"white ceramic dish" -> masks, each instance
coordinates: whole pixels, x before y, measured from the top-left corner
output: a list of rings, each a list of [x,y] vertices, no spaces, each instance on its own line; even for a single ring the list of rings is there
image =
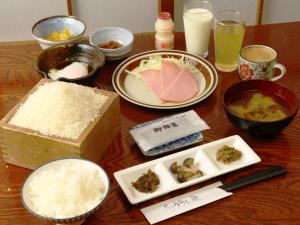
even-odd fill
[[[130,51],[132,50],[132,46],[134,38],[133,34],[130,31],[123,28],[117,27],[106,27],[108,28],[103,28],[94,32],[90,37],[90,44],[99,48],[104,54],[107,60],[112,60],[110,61],[119,60],[127,56]],[[98,45],[105,43],[112,40],[118,42],[123,45],[123,47],[112,49],[100,48]]]
[[[131,204],[135,204],[157,197],[178,189],[187,187],[204,181],[209,179],[256,163],[262,161],[259,157],[241,137],[237,135],[235,135],[196,147],[167,156],[119,171],[114,173],[114,176]],[[179,183],[176,178],[170,170],[170,165],[174,162],[181,164],[187,157],[192,157],[198,165],[200,170],[203,172],[203,176],[183,183]],[[160,179],[160,184],[158,189],[152,193],[143,193],[138,191],[132,186],[131,182],[136,181],[142,174],[147,172],[149,168],[158,175]],[[242,156],[240,159],[229,164],[224,164],[216,160],[216,151],[225,145],[237,148],[242,152]]]
[[[113,85],[115,90],[125,99],[137,105],[138,105],[150,108],[165,109],[169,109],[180,108],[188,106],[193,105],[205,99],[212,94],[217,86],[218,80],[218,76],[216,71],[212,65],[208,61],[204,59],[188,53],[183,51],[171,50],[166,51],[150,51],[141,53],[133,56],[127,59],[120,64],[119,65],[114,72],[112,80]],[[131,71],[139,66],[141,60],[146,59],[152,56],[173,57],[179,59],[183,57],[185,61],[189,61],[189,62],[194,64],[199,71],[200,72],[194,75],[198,82],[199,91],[197,95],[191,99],[185,102],[177,103],[161,103],[155,95],[148,89],[146,85],[142,79],[138,79],[131,75],[129,75],[124,71],[127,70]]]

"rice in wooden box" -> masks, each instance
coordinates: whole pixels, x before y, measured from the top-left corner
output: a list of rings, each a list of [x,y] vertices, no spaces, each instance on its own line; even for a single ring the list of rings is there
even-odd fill
[[[0,122],[0,146],[3,158],[6,162],[23,167],[34,169],[47,162],[62,158],[84,158],[94,161],[98,161],[103,158],[107,150],[119,132],[120,126],[120,122],[119,97],[117,93],[58,81],[54,82],[47,79],[42,79]],[[46,87],[53,86],[57,86],[57,84],[62,84],[67,87],[71,87],[74,89],[65,89],[58,94],[64,95],[59,99],[50,99],[51,94],[58,95],[57,90],[51,93]],[[79,93],[81,89],[88,93],[84,101],[78,97],[81,97]],[[64,98],[67,96],[73,96],[68,102]],[[44,98],[33,98],[38,94],[40,96],[44,95]],[[94,95],[97,96],[97,101],[92,100]],[[61,104],[61,101],[69,103],[65,105]],[[72,115],[75,115],[75,121],[72,121]],[[32,111],[33,116],[29,116]],[[57,105],[53,106],[54,103],[58,103]],[[58,116],[59,123],[56,121]],[[76,105],[82,109],[76,108]]]

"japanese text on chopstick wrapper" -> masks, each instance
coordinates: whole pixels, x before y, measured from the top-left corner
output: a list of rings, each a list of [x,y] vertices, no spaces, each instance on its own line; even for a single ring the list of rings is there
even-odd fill
[[[164,220],[180,214],[196,208],[226,197],[233,194],[231,192],[227,192],[217,187],[221,186],[223,182],[217,182],[207,186],[191,192],[175,197],[153,205],[147,207],[142,209],[141,210],[144,215],[150,224],[153,224]]]

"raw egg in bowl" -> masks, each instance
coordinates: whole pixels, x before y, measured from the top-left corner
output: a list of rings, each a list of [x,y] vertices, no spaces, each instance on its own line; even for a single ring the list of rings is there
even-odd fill
[[[96,74],[99,69],[104,65],[105,61],[105,56],[98,48],[88,44],[84,43],[77,43],[73,44],[54,46],[46,49],[42,51],[38,58],[37,63],[37,70],[42,74],[54,80],[75,81],[87,78]]]

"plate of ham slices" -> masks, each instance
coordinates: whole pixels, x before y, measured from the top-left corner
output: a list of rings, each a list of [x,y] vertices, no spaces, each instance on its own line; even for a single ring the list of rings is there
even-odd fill
[[[119,65],[114,72],[112,82],[115,90],[125,99],[135,104],[149,108],[168,109],[181,108],[195,104],[205,99],[212,94],[217,86],[218,78],[215,68],[206,60],[183,51],[171,50],[164,51],[156,50],[141,53],[128,58]]]

